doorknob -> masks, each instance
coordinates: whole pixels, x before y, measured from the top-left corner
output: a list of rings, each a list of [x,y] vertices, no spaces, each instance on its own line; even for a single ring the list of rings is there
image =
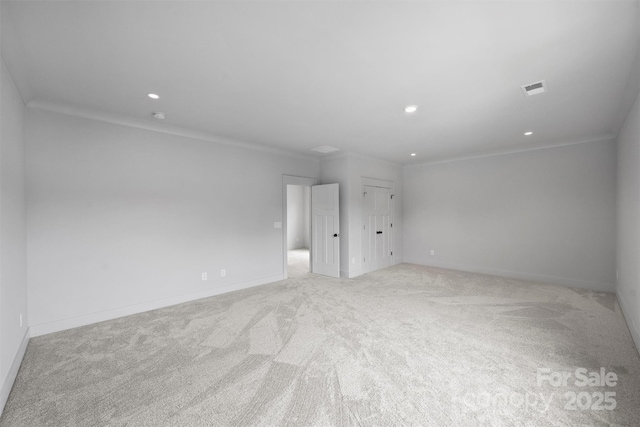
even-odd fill
[[[337,233],[332,236],[334,237],[338,237],[339,235]]]
[[[384,232],[380,231],[377,231],[376,234],[381,234]]]

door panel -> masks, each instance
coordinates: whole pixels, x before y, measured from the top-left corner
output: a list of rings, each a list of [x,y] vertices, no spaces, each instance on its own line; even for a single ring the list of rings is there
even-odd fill
[[[312,272],[333,277],[340,277],[340,242],[339,231],[339,184],[327,184],[323,185],[312,186],[311,208],[313,213],[312,230]]]
[[[393,239],[391,223],[392,205],[391,189],[364,185],[363,198],[363,210],[364,214],[362,242],[363,264],[363,271],[364,273],[387,267],[393,265],[392,256],[392,249]]]
[[[363,209],[364,215],[362,241],[363,242],[362,249],[363,262],[362,269],[364,273],[372,271],[372,267],[376,262],[377,257],[376,248],[376,227],[375,204],[375,187],[365,186],[363,196]]]
[[[377,188],[376,195],[376,214],[379,219],[379,226],[378,231],[382,231],[382,234],[378,234],[380,249],[378,259],[378,269],[385,268],[392,265],[392,258],[391,254],[392,250],[391,241],[392,237],[391,220],[391,190],[384,188]]]

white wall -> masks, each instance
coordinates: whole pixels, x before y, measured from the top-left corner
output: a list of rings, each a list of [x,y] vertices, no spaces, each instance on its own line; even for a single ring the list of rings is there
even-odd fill
[[[618,149],[617,202],[617,268],[619,277],[616,286],[617,294],[637,347],[640,348],[640,96],[637,96],[633,107],[618,137],[617,143]]]
[[[613,141],[602,141],[482,158],[405,168],[405,262],[522,278],[612,292],[615,275],[615,145]],[[430,256],[430,250],[435,250],[435,256]]]
[[[626,97],[623,101],[622,108],[632,105],[619,133],[617,143],[617,242],[616,249],[618,278],[616,282],[616,292],[627,322],[637,347],[640,348],[640,172],[640,30],[638,36],[638,49],[631,75],[626,87]],[[636,97],[632,103],[625,103],[627,99]],[[640,28],[640,7],[638,13],[638,20]]]
[[[287,196],[287,245],[289,250],[294,249],[309,249],[310,245],[310,187],[295,185],[288,185]]]
[[[28,338],[26,335],[28,322],[27,303],[25,201],[23,129],[24,119],[24,105],[3,60],[1,60],[0,81],[1,108],[0,113],[0,289],[0,412],[4,406],[24,352]],[[22,327],[19,320],[21,313],[23,317]]]
[[[283,230],[274,228],[274,222],[282,220],[282,174],[319,176],[319,161],[216,143],[29,108],[26,115],[29,308],[32,330],[35,335],[234,289],[280,279],[283,274]],[[201,281],[201,272],[208,272],[208,281]],[[220,269],[226,269],[226,277],[220,277]]]
[[[363,183],[362,178],[369,178],[393,182],[394,186],[394,264],[403,263],[403,182],[402,167],[397,164],[353,153],[347,153],[336,156],[324,158],[321,163],[321,183],[340,183],[341,273],[341,277],[354,277],[362,274],[362,235],[363,215],[362,211]]]

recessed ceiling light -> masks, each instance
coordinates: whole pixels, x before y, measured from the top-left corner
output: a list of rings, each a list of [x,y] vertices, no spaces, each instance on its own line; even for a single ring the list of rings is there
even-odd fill
[[[405,107],[404,111],[407,113],[413,113],[417,111],[418,106],[416,105],[410,105],[406,107]]]
[[[532,131],[528,131],[524,133],[525,136],[529,136],[533,134],[533,133]]]
[[[413,157],[414,157],[418,154],[414,153],[409,154]]]
[[[155,112],[151,114],[153,117],[160,120],[164,120],[166,117],[164,113],[160,112]]]
[[[159,99],[159,95],[158,95],[154,93],[149,93],[147,96],[152,99],[156,100]]]

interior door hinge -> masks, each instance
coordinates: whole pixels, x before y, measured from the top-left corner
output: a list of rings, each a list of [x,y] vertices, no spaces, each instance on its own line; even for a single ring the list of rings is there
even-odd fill
[[[392,257],[393,253],[391,250],[391,255]]]
[[[366,197],[367,193],[366,190],[363,194],[363,197]]]
[[[390,225],[391,229],[393,226],[392,222]]]
[[[391,199],[393,199],[394,195],[391,195]]]

